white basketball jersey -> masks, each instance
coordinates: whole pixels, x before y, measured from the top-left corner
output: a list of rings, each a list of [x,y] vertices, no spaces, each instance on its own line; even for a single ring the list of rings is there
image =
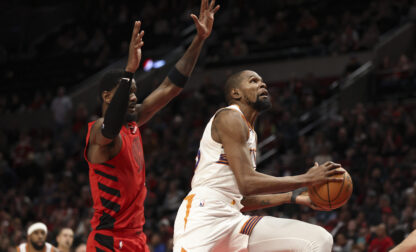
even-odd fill
[[[27,243],[23,243],[19,245],[18,248],[18,252],[27,252]],[[45,245],[46,250],[44,251],[48,252],[51,252],[52,250],[52,245],[46,242]]]
[[[226,196],[232,199],[242,207],[240,203],[242,196],[240,192],[234,175],[228,163],[227,157],[221,144],[213,140],[211,134],[212,123],[217,113],[224,109],[232,109],[238,111],[246,122],[249,128],[249,137],[247,141],[247,147],[250,151],[253,169],[256,169],[256,156],[257,136],[254,130],[245,118],[238,105],[232,105],[218,110],[210,120],[207,125],[204,131],[196,159],[195,172],[191,185],[193,189],[199,187],[207,187],[220,192]]]

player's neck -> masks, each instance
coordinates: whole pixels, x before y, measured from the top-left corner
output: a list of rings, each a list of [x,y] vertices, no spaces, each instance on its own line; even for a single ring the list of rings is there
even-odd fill
[[[257,111],[253,108],[250,106],[246,104],[240,104],[238,103],[235,105],[239,106],[239,107],[245,118],[249,123],[250,125],[254,127],[254,124],[256,119],[258,115],[258,111]]]

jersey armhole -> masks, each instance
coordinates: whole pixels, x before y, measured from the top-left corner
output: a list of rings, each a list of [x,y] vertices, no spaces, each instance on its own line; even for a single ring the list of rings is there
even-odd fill
[[[225,110],[230,110],[238,112],[243,120],[247,125],[248,130],[247,131],[247,138],[248,140],[250,136],[250,132],[251,128],[249,124],[242,113],[241,112],[241,111],[228,107],[225,107],[218,110],[217,110],[212,119],[211,127],[211,131],[212,131],[212,125],[217,115],[221,112]],[[222,146],[222,144],[214,140],[211,133],[211,139],[216,143]]]

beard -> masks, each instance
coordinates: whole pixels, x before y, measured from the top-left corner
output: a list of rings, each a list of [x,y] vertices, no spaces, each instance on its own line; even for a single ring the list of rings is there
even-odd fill
[[[260,99],[260,96],[258,96],[255,102],[251,104],[256,111],[261,112],[269,110],[272,106],[271,102],[269,97],[268,97],[265,99]]]
[[[37,250],[42,250],[45,246],[45,242],[40,245],[37,243],[31,240],[32,241],[30,241],[33,247]]]
[[[137,115],[136,113],[131,113],[127,112],[125,116],[125,120],[128,124],[130,122],[136,121]]]

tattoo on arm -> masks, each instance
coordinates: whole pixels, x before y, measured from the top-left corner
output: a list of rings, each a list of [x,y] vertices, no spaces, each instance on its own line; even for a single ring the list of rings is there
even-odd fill
[[[260,205],[263,206],[270,205],[270,201],[268,200],[261,200]]]

